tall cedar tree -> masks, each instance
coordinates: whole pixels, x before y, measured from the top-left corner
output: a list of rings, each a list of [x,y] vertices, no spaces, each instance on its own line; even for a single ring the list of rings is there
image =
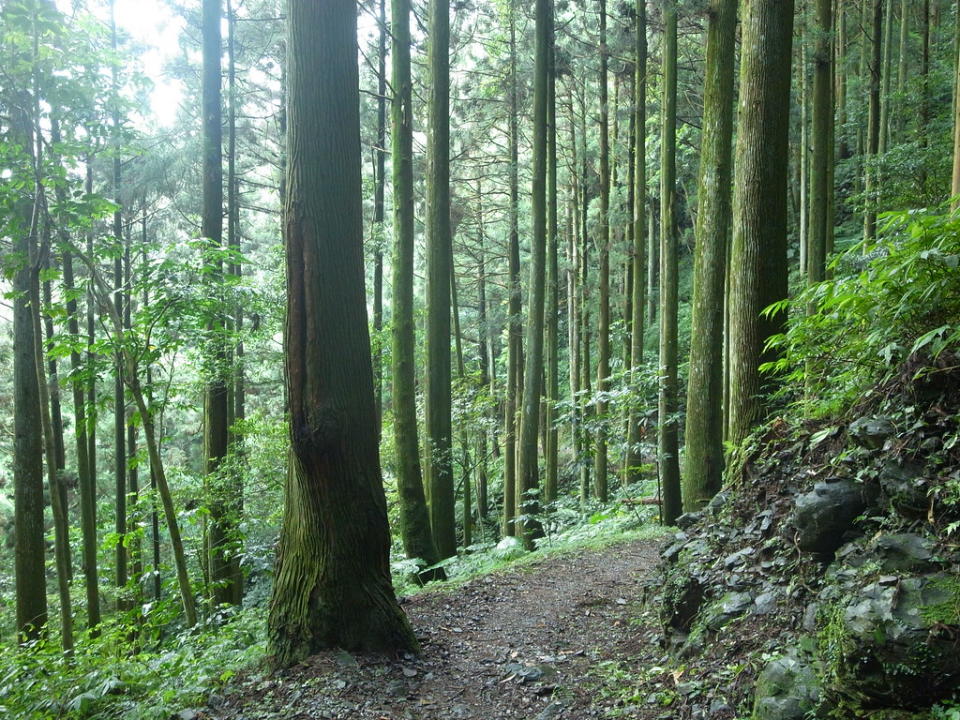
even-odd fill
[[[218,603],[239,603],[241,599],[235,564],[228,553],[237,520],[230,508],[230,490],[226,478],[220,476],[220,468],[226,458],[229,444],[227,364],[223,321],[218,305],[207,325],[211,346],[208,350],[208,375],[204,395],[204,457],[209,509],[208,542],[209,568],[214,600]],[[220,283],[223,269],[219,254],[222,243],[223,198],[221,81],[221,0],[203,0],[202,8],[203,62],[202,93],[203,129],[203,207],[201,231],[214,258],[208,261],[211,282]]]
[[[43,468],[43,442],[37,369],[34,351],[35,333],[30,300],[30,291],[35,239],[34,233],[36,209],[29,195],[25,195],[6,219],[4,230],[13,238],[13,251],[19,262],[13,280],[13,328],[14,432],[13,455],[16,608],[16,629],[21,640],[37,638],[47,624]],[[31,168],[33,135],[28,108],[31,104],[29,93],[21,92],[10,106],[11,118],[5,137],[11,148],[17,148]],[[4,48],[4,55],[17,62],[24,61],[15,48]],[[29,187],[32,177],[23,177],[22,182]]]
[[[596,412],[602,418],[607,411],[606,393],[609,389],[610,359],[610,300],[609,296],[610,274],[610,229],[609,225],[610,181],[609,116],[607,84],[609,55],[607,45],[606,0],[599,1],[600,44],[599,113],[599,173],[600,195],[599,218],[599,271],[597,387],[599,398],[596,404]],[[594,484],[596,496],[602,504],[608,501],[608,456],[605,423],[598,423],[597,428],[594,456]]]
[[[880,142],[880,98],[882,63],[882,32],[883,0],[872,0],[872,7],[870,31],[870,59],[868,67],[869,79],[868,121],[865,154],[864,158],[866,207],[863,232],[864,239],[870,240],[876,237],[876,209],[875,205],[878,181],[876,163]]]
[[[631,250],[632,273],[631,298],[631,345],[630,352],[631,384],[636,384],[643,358],[646,311],[646,201],[646,123],[647,39],[646,0],[636,0],[634,111],[635,116],[633,124],[635,136],[633,203],[633,246]],[[638,408],[631,406],[628,414],[627,433],[626,483],[629,484],[640,480],[642,459],[641,450],[642,430]]]
[[[683,482],[683,506],[686,511],[698,510],[720,489],[723,470],[722,364],[723,360],[723,306],[726,256],[731,220],[732,138],[736,17],[738,0],[712,0],[709,11],[704,92],[704,109],[699,178],[691,338],[685,436],[686,453]]]
[[[816,37],[814,59],[812,123],[812,144],[810,225],[807,258],[807,276],[810,283],[822,282],[825,274],[826,252],[831,222],[830,212],[832,189],[829,179],[830,157],[834,118],[834,107],[832,87],[833,57],[831,40],[832,26],[832,0],[816,0]]]
[[[291,442],[283,524],[268,619],[268,650],[276,666],[287,666],[326,647],[376,651],[417,650],[416,638],[394,595],[389,568],[389,532],[379,458],[363,265],[356,9],[354,0],[287,0],[288,159],[284,222],[287,285],[286,370]]]
[[[730,441],[740,442],[762,417],[764,388],[759,368],[764,359],[764,348],[767,338],[783,329],[783,314],[762,315],[763,309],[787,296],[787,179],[789,114],[784,112],[790,97],[793,14],[793,0],[748,0],[743,18],[738,127],[735,158],[734,227],[729,278],[731,286],[730,330]]]
[[[439,558],[433,539],[425,498],[420,463],[416,412],[414,294],[414,247],[415,243],[412,147],[412,90],[410,60],[410,0],[391,0],[391,35],[393,42],[391,55],[393,96],[391,111],[393,214],[394,243],[392,269],[392,363],[395,454],[400,510],[400,530],[405,553],[408,558],[421,560],[428,566],[435,564]]]
[[[546,189],[547,157],[547,135],[552,129],[547,128],[547,111],[549,48],[550,25],[553,19],[549,0],[535,0],[536,31],[533,123],[532,225],[530,279],[526,343],[527,347],[519,446],[519,461],[517,491],[518,508],[521,516],[528,517],[535,511],[536,497],[539,485],[538,450],[544,341],[545,263],[547,224]],[[530,548],[537,529],[533,520],[518,523],[518,532]]]
[[[681,494],[679,463],[679,431],[677,419],[678,371],[678,290],[676,154],[677,66],[677,0],[663,0],[664,24],[661,183],[660,291],[660,314],[658,432],[658,454],[662,487],[662,503],[663,521],[670,525],[681,513]]]
[[[431,526],[435,543],[441,559],[456,555],[455,505],[452,454],[451,363],[450,343],[451,327],[451,288],[452,244],[450,218],[449,157],[449,0],[431,0],[428,37],[430,78],[428,107],[427,250],[427,311],[425,399],[427,480]]]

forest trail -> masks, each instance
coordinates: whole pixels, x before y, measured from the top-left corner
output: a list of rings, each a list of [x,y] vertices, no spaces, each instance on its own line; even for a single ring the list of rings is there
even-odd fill
[[[388,659],[326,652],[273,677],[249,676],[233,684],[226,696],[212,699],[205,715],[216,720],[316,720],[322,718],[349,720],[551,720],[604,717],[606,704],[598,692],[601,680],[592,674],[605,661],[627,661],[655,650],[640,638],[641,630],[629,631],[630,621],[637,616],[643,580],[658,560],[657,541],[633,540],[598,549],[545,557],[535,563],[476,578],[449,592],[425,593],[405,600],[403,605],[422,644],[423,656]]]

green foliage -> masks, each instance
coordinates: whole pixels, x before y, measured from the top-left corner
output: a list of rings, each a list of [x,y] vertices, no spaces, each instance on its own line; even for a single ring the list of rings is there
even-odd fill
[[[259,609],[242,611],[229,618],[215,616],[194,630],[158,640],[164,628],[150,624],[152,619],[165,613],[145,613],[142,618],[115,616],[102,626],[102,635],[97,639],[85,638],[78,643],[74,658],[64,658],[54,639],[39,641],[19,652],[8,649],[0,655],[0,715],[27,720],[46,720],[50,718],[81,719],[165,720],[182,709],[202,703],[212,690],[229,680],[238,670],[263,654],[263,624]],[[131,640],[145,644],[139,652],[132,652]]]
[[[832,262],[834,278],[808,288],[793,301],[784,301],[766,310],[770,313],[788,305],[793,311],[788,331],[771,339],[770,344],[783,352],[781,360],[764,365],[764,370],[782,375],[794,389],[806,387],[808,398],[815,398],[814,412],[824,414],[843,410],[869,387],[881,381],[910,356],[935,358],[960,346],[960,283],[960,217],[919,211],[888,214],[880,238],[874,242],[860,242]]]

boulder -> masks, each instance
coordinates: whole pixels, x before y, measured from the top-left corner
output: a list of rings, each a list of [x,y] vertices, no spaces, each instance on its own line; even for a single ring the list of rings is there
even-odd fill
[[[820,696],[820,690],[817,674],[811,666],[794,655],[786,655],[771,660],[761,672],[756,681],[754,697],[753,720],[803,720],[815,708]]]
[[[877,562],[881,571],[886,573],[903,572],[922,572],[932,569],[936,564],[934,557],[934,543],[928,538],[912,533],[894,533],[879,535],[873,538],[867,546],[866,551],[869,557]]]
[[[858,693],[877,706],[915,708],[926,707],[951,695],[960,681],[960,654],[957,650],[956,639],[960,633],[960,579],[944,573],[902,578],[885,577],[862,588],[845,607],[842,618],[844,638],[838,672],[844,688]]]
[[[850,480],[836,478],[816,484],[813,491],[800,495],[796,500],[790,523],[797,529],[797,544],[800,550],[826,555],[833,553],[844,543],[846,534],[853,529],[853,521],[869,507],[869,493],[863,485]]]
[[[669,582],[663,597],[662,612],[662,618],[664,626],[676,631],[686,632],[691,626],[704,600],[705,587],[694,575],[677,573]]]
[[[929,484],[923,473],[923,466],[918,464],[909,462],[892,461],[885,464],[881,471],[879,480],[881,489],[889,500],[891,505],[896,512],[908,518],[925,518],[929,508],[929,501],[928,496]]]
[[[887,440],[896,434],[896,429],[891,420],[884,417],[869,418],[863,417],[852,422],[848,428],[848,435],[861,447],[872,450],[881,449]]]
[[[754,598],[747,592],[728,592],[718,602],[714,603],[706,613],[704,624],[707,629],[715,632],[734,619],[741,616],[754,605]]]

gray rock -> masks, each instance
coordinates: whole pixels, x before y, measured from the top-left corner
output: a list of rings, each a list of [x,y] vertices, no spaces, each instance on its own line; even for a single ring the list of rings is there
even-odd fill
[[[804,631],[812,633],[817,630],[817,618],[820,605],[815,602],[807,606],[804,611],[802,622],[802,627]]]
[[[900,514],[909,518],[926,518],[929,506],[928,492],[929,484],[923,474],[923,466],[909,462],[903,463],[896,461],[892,461],[885,464],[881,471],[879,480],[882,491],[886,495],[894,509]]]
[[[769,591],[763,593],[755,598],[753,612],[756,615],[765,615],[773,613],[776,610],[778,593],[775,591]]]
[[[845,533],[851,530],[855,519],[869,507],[869,498],[867,489],[861,484],[846,479],[833,479],[816,484],[813,491],[800,495],[796,500],[795,507],[791,517],[791,523],[797,530],[797,543],[800,550],[826,555],[831,554],[843,544]]]
[[[922,536],[910,533],[881,534],[871,540],[866,550],[869,555],[876,559],[882,572],[890,573],[895,572],[920,572],[930,569],[936,564],[933,560],[934,556],[934,543],[929,539]]]
[[[925,707],[950,695],[960,682],[960,655],[956,648],[956,638],[960,632],[960,580],[953,576],[942,573],[932,575],[901,578],[890,576],[862,588],[845,607],[842,620],[846,640],[843,644],[844,655],[839,667],[843,684],[882,705],[900,707]]]
[[[684,530],[690,528],[698,522],[703,519],[703,514],[699,512],[689,512],[681,515],[675,521],[676,526]]]
[[[720,491],[710,501],[707,506],[706,510],[710,515],[714,517],[718,516],[725,506],[728,504],[730,496],[729,492],[725,491]]]
[[[816,673],[810,665],[794,656],[786,655],[770,661],[758,677],[755,686],[753,716],[754,720],[802,720],[815,706],[819,699],[820,689]]]
[[[882,448],[888,438],[893,437],[896,433],[896,429],[890,419],[883,417],[872,418],[864,417],[853,421],[848,428],[848,433],[853,440],[862,447],[873,450]]]
[[[715,632],[734,619],[742,615],[753,606],[753,597],[747,592],[731,592],[726,594],[716,603],[712,605],[705,620],[705,624],[708,629]]]
[[[553,720],[560,716],[565,707],[564,703],[556,701],[554,701],[545,706],[544,709],[536,716],[536,720]]]

